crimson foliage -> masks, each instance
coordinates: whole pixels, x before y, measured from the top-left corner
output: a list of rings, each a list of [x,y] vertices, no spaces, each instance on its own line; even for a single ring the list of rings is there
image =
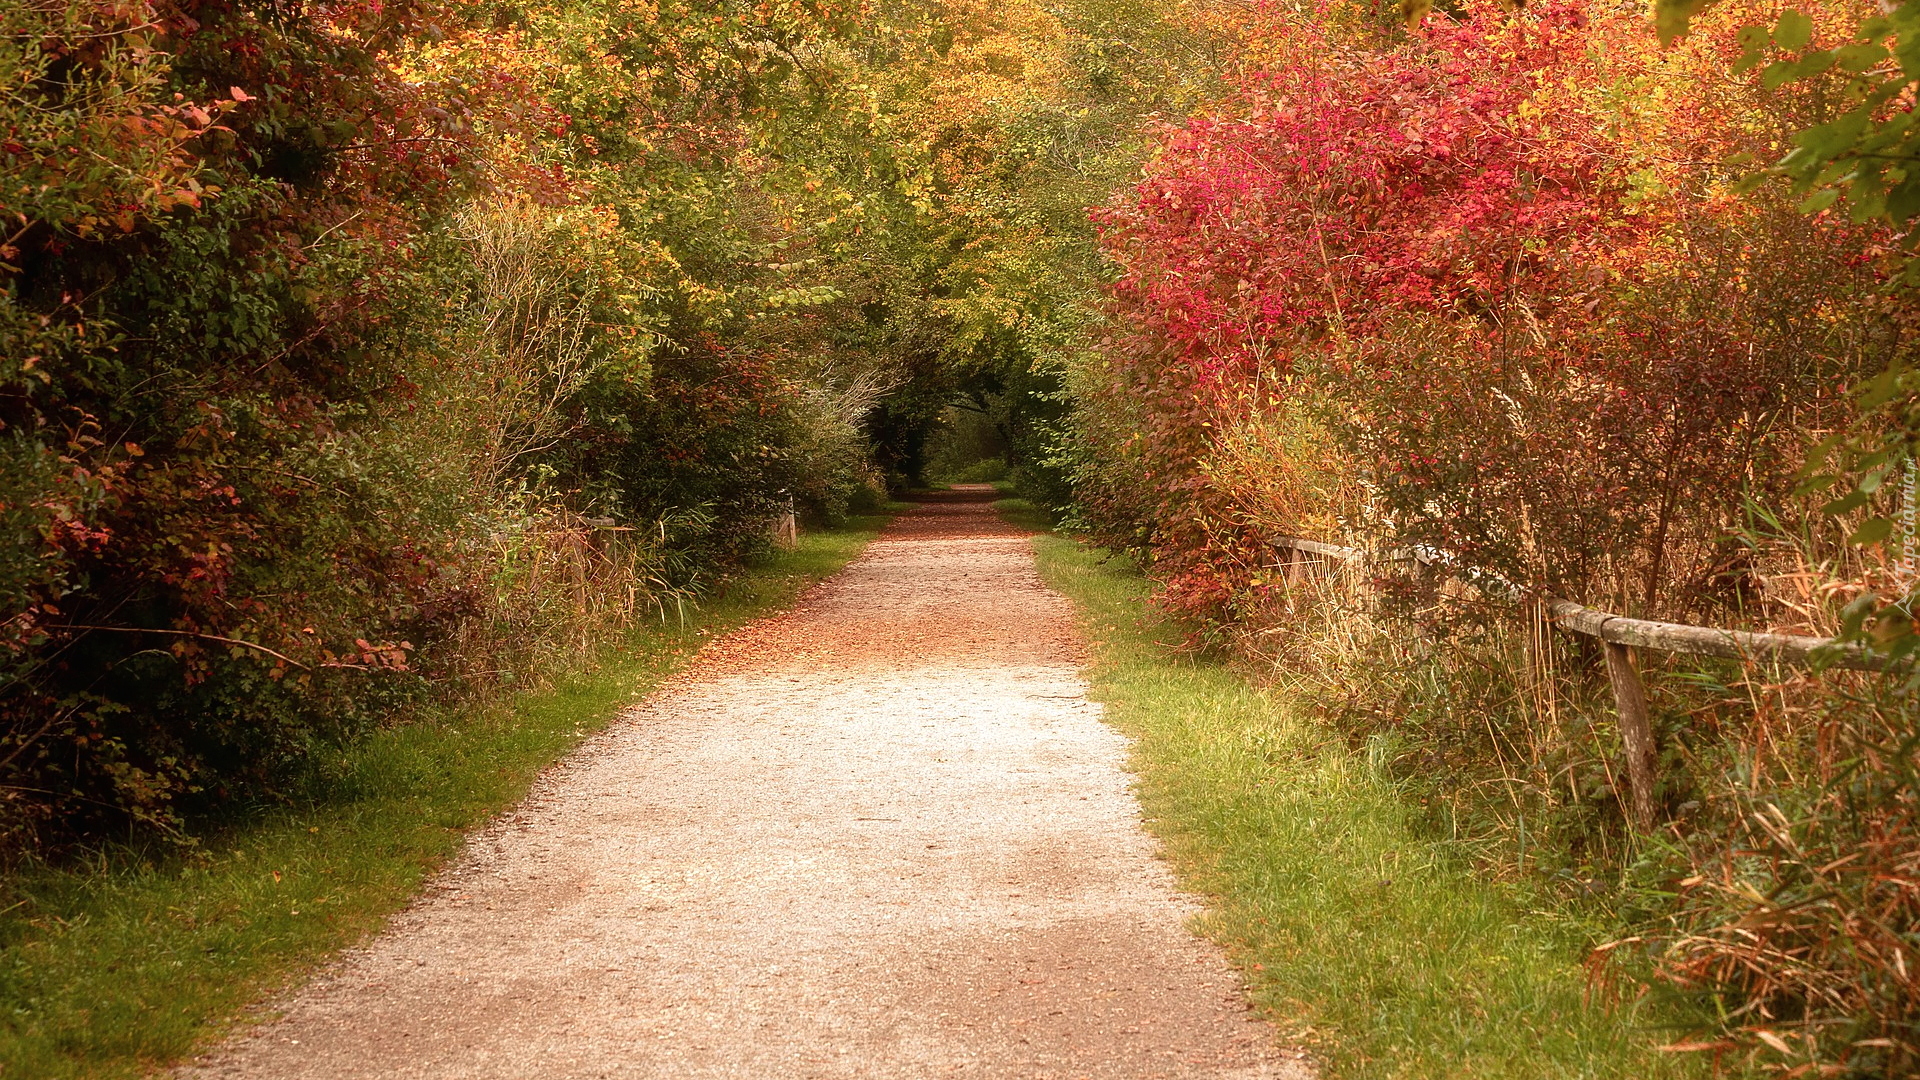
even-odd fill
[[[1145,537],[1178,605],[1211,616],[1257,577],[1259,543],[1247,523],[1272,521],[1209,468],[1220,432],[1274,409],[1311,410],[1332,434],[1364,489],[1347,522],[1364,539],[1431,544],[1511,579],[1592,602],[1672,615],[1739,606],[1739,550],[1725,541],[1749,498],[1777,501],[1790,490],[1809,429],[1840,408],[1837,390],[1899,345],[1884,323],[1838,315],[1876,287],[1876,274],[1834,224],[1809,224],[1777,208],[1650,187],[1640,166],[1663,151],[1633,144],[1588,14],[1561,4],[1514,19],[1474,6],[1421,41],[1383,55],[1349,52],[1309,30],[1294,34],[1286,59],[1247,78],[1237,107],[1174,131],[1136,196],[1101,213],[1107,245],[1125,271],[1112,295],[1124,332],[1108,385],[1113,471],[1089,478],[1097,519]],[[1730,155],[1752,131],[1672,131],[1688,153]]]
[[[1694,1048],[1750,1047],[1791,1075],[1910,1072],[1914,996],[1890,942],[1914,904],[1899,868],[1914,863],[1912,701],[1889,688],[1828,675],[1782,686],[1754,665],[1739,673],[1645,655],[1661,773],[1659,838],[1623,838],[1611,693],[1595,649],[1551,635],[1521,598],[1556,595],[1616,612],[1713,625],[1832,632],[1848,597],[1856,625],[1881,594],[1912,587],[1844,543],[1849,531],[1797,490],[1810,447],[1860,419],[1848,388],[1864,383],[1903,405],[1914,308],[1888,234],[1741,184],[1737,157],[1757,158],[1832,102],[1724,78],[1741,47],[1729,21],[1666,53],[1620,12],[1573,3],[1509,10],[1470,2],[1397,47],[1349,48],[1323,28],[1276,15],[1266,53],[1228,106],[1169,131],[1140,186],[1099,216],[1119,277],[1111,293],[1112,341],[1082,374],[1083,502],[1100,535],[1148,555],[1172,609],[1323,682],[1336,726],[1384,757],[1458,836],[1518,827],[1520,863],[1612,894],[1637,922],[1621,943],[1666,950],[1642,968],[1708,997],[1720,1010]],[[1326,581],[1301,589],[1274,570],[1274,532],[1450,559],[1465,575],[1376,582],[1352,596]],[[1891,531],[1884,494],[1907,438],[1896,419],[1835,509],[1878,516],[1876,542]],[[1324,654],[1287,654],[1326,626]]]

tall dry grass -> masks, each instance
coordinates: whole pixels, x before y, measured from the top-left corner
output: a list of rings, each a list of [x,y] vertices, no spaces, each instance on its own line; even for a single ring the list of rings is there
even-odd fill
[[[537,507],[516,517],[496,519],[493,529],[479,540],[488,546],[481,564],[487,571],[447,593],[447,600],[467,607],[455,636],[456,667],[447,674],[464,685],[521,684],[588,663],[608,636],[647,621],[684,624],[700,590],[699,567],[671,543],[677,527],[700,525],[686,514],[656,523],[653,529],[622,528],[557,507]]]
[[[1919,744],[1911,704],[1875,674],[1641,653],[1661,751],[1660,829],[1636,836],[1627,825],[1624,766],[1609,687],[1593,643],[1554,629],[1540,603],[1399,557],[1363,472],[1328,448],[1309,415],[1281,410],[1225,426],[1208,478],[1242,499],[1246,521],[1273,535],[1293,535],[1370,550],[1371,562],[1347,562],[1281,549],[1236,599],[1225,639],[1260,676],[1289,686],[1292,699],[1319,703],[1324,718],[1417,806],[1424,829],[1489,875],[1526,883],[1612,920],[1617,936],[1595,943],[1594,986],[1601,993],[1676,992],[1705,1000],[1720,1026],[1672,1039],[1673,1046],[1791,1075],[1910,1075],[1920,1064],[1920,959],[1913,955],[1920,911],[1920,820],[1914,817]],[[1720,565],[1738,573],[1733,602],[1704,603],[1726,626],[1831,636],[1851,600],[1903,586],[1902,566],[1884,549],[1848,545],[1852,521],[1824,516],[1811,500],[1767,508],[1748,503],[1739,519],[1670,531],[1668,566]],[[1631,595],[1646,559],[1614,561],[1592,586],[1601,595]],[[1699,589],[1727,589],[1726,577],[1698,577]]]
[[[534,683],[587,661],[606,638],[647,619],[682,618],[701,585],[702,568],[675,542],[707,523],[698,510],[676,512],[657,522],[623,525],[581,512],[578,494],[556,491],[542,456],[578,429],[582,415],[575,395],[595,376],[643,379],[649,339],[603,321],[610,298],[600,268],[611,253],[604,223],[585,211],[508,202],[467,205],[454,218],[450,232],[471,266],[464,293],[447,300],[461,312],[406,407],[389,418],[387,436],[406,450],[408,485],[456,538],[457,556],[433,569],[419,621],[445,635],[432,678],[450,691]]]

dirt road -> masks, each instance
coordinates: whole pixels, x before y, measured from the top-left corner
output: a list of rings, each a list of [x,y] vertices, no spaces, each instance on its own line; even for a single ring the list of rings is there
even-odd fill
[[[473,839],[464,857],[385,933],[280,1006],[282,1013],[184,1074],[197,1077],[589,1078],[1308,1077],[1246,1008],[1223,958],[1181,926],[1194,908],[1153,855],[1123,770],[1124,740],[1101,722],[1076,673],[1079,651],[1066,602],[1040,585],[1025,537],[999,521],[981,492],[962,493],[903,516],[849,569],[808,596],[799,609],[712,644],[693,666],[544,778],[528,802]]]

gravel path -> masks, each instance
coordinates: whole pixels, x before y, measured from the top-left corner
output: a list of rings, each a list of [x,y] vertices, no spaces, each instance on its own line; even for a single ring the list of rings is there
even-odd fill
[[[1069,605],[1039,583],[1024,535],[1004,525],[975,490],[903,515],[859,560],[788,613],[709,645],[694,665],[545,777],[527,802],[472,840],[465,855],[383,934],[281,1005],[282,1018],[256,1028],[181,1075],[190,1077],[675,1078],[1310,1078],[1249,1011],[1221,955],[1182,928],[1196,903],[1179,893],[1143,831],[1122,763],[1126,745],[1085,698]]]

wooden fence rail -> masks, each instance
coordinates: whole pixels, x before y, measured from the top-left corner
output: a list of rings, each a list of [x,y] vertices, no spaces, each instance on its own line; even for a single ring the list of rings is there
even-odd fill
[[[1543,598],[1552,624],[1565,631],[1600,640],[1615,700],[1626,761],[1629,791],[1628,812],[1634,826],[1643,831],[1653,828],[1657,754],[1644,688],[1634,654],[1635,649],[1800,664],[1820,664],[1856,669],[1878,669],[1879,661],[1856,645],[1836,643],[1832,638],[1752,632],[1628,618],[1552,597]],[[1488,584],[1515,599],[1524,596],[1526,591],[1494,575],[1461,567],[1458,561],[1437,552],[1406,548],[1387,554],[1379,561],[1446,566],[1446,572],[1484,589]],[[1366,550],[1291,537],[1276,537],[1271,540],[1275,547],[1342,562],[1369,562]],[[1290,578],[1299,566],[1289,563]]]

